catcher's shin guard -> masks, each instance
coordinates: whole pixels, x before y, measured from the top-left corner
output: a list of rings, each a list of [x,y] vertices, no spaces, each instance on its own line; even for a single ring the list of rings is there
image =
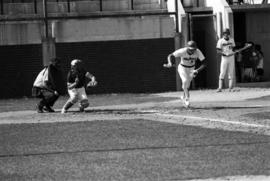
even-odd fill
[[[69,101],[67,102],[66,103],[63,108],[62,110],[68,111],[67,110],[74,105],[73,104],[73,103]]]
[[[87,108],[89,105],[89,103],[87,99],[83,99],[85,100],[81,100],[80,103],[80,107],[85,108]]]

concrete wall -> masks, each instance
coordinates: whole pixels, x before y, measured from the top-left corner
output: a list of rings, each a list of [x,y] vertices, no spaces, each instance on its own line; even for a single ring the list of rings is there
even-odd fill
[[[44,33],[44,27],[42,22],[2,22],[0,25],[0,45],[13,45],[32,44],[39,44],[42,42],[42,38]]]
[[[174,36],[174,23],[171,17],[145,17],[115,18],[107,18],[87,20],[72,20],[56,22],[55,30],[55,34],[56,42],[64,42],[87,41],[97,41],[120,40],[145,39],[160,38],[168,38]]]
[[[83,19],[85,20],[65,20],[54,22],[49,22],[49,31],[50,37],[53,31],[53,35],[57,42],[80,42],[97,41],[120,40],[145,39],[162,38],[170,38],[174,36],[174,23],[172,18],[168,16],[147,16],[143,17],[115,18]],[[8,22],[0,24],[0,45],[9,45],[32,44],[40,44],[44,36],[44,26],[42,21],[38,22]],[[55,25],[52,32],[52,23],[56,24]]]
[[[100,16],[102,18],[76,19],[66,19],[48,22],[49,37],[54,37],[57,42],[78,42],[97,41],[120,40],[145,39],[162,38],[170,38],[174,36],[175,27],[173,17],[167,16],[147,16],[107,18],[103,18]],[[0,45],[40,44],[45,36],[45,26],[43,21],[34,20],[36,21],[0,21]],[[100,10],[100,0],[92,0],[90,1],[72,1],[70,5],[70,11],[68,14],[68,7],[66,2],[48,2],[48,16],[69,16],[70,14],[79,16],[85,13],[91,13],[95,12],[98,14]],[[4,15],[0,17],[1,18],[37,17],[41,15],[43,10],[42,2],[39,0],[35,10],[34,3],[4,3]],[[130,0],[119,0],[115,1],[109,0],[102,0],[102,11],[108,13],[116,11],[124,11],[128,13],[133,13]],[[167,5],[164,0],[133,0],[133,10],[160,10],[167,7]]]

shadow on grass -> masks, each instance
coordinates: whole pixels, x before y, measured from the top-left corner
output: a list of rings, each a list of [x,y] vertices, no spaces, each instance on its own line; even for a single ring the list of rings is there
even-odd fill
[[[192,107],[194,106],[191,107],[187,109],[200,110],[218,110],[233,109],[258,109],[263,107],[261,106],[213,106],[197,107]]]
[[[79,114],[103,114],[101,115],[108,114],[117,114],[121,115],[126,114],[126,115],[131,114],[151,114],[159,112],[157,111],[149,110],[145,110],[141,111],[143,110],[129,109],[87,109],[83,112],[82,112],[74,110],[69,111],[66,113]],[[57,111],[56,112],[57,114]]]

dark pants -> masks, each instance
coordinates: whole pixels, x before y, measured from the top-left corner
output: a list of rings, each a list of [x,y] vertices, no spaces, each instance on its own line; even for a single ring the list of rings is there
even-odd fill
[[[48,107],[52,107],[55,103],[59,97],[59,95],[54,94],[54,92],[49,91],[46,89],[35,87],[33,87],[32,91],[32,95],[37,98],[41,98],[40,102],[38,104],[39,107],[43,107],[44,106]]]

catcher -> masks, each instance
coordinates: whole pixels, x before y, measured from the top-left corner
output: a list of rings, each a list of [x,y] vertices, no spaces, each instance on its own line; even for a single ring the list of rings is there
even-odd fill
[[[181,48],[168,55],[167,60],[167,64],[162,65],[167,68],[173,67],[172,66],[172,62],[173,60],[174,62],[176,57],[181,57],[180,64],[179,62],[178,68],[178,72],[180,77],[182,81],[182,88],[184,92],[182,97],[181,98],[185,107],[189,107],[190,104],[189,99],[190,97],[189,90],[192,79],[202,70],[204,69],[206,65],[203,60],[205,59],[205,58],[201,51],[198,49],[195,41],[190,41],[187,43],[187,47]],[[202,63],[201,66],[197,69],[195,69],[195,63],[198,58]]]
[[[68,93],[70,97],[68,101],[66,102],[61,111],[62,114],[66,113],[68,109],[74,105],[75,103],[79,101],[79,111],[82,112],[89,106],[89,104],[87,96],[85,89],[85,84],[88,87],[93,87],[97,85],[97,82],[95,76],[94,76],[88,72],[83,68],[82,61],[78,59],[75,59],[71,61],[71,69],[68,73],[67,77],[67,81]],[[87,85],[86,84],[89,79],[90,80]]]

